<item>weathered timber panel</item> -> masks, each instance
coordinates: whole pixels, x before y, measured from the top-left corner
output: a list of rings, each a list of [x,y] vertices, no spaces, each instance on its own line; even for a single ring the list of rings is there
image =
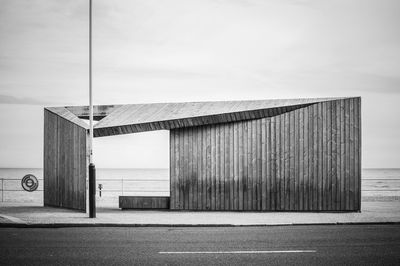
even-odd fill
[[[44,203],[45,206],[52,206],[68,208],[86,211],[86,173],[87,169],[86,142],[87,134],[85,129],[47,110],[44,110]]]
[[[171,209],[200,210],[299,211],[360,211],[361,149],[361,119],[360,98],[350,98],[319,103],[272,117],[229,123],[171,130]]]

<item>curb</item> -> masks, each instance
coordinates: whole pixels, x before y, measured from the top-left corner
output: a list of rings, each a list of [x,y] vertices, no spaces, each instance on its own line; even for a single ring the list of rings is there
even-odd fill
[[[35,224],[31,223],[0,223],[0,228],[76,228],[99,227],[267,227],[290,226],[310,226],[343,225],[400,225],[400,221],[396,222],[336,222],[328,223],[297,223],[275,224],[126,224],[104,223],[62,223],[55,223],[49,224],[39,223]]]

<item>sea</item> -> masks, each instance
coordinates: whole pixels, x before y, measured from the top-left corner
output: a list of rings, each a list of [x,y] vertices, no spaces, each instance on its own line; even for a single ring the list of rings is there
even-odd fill
[[[169,169],[159,169],[117,168],[96,168],[97,202],[97,207],[118,207],[118,196],[122,195],[141,196],[169,196]],[[0,206],[10,204],[24,204],[43,205],[43,168],[0,168]],[[375,168],[373,169],[362,169],[362,201],[400,201],[400,168]],[[29,174],[34,175],[38,182],[38,186],[35,191],[29,192],[24,190],[21,183],[22,178]]]

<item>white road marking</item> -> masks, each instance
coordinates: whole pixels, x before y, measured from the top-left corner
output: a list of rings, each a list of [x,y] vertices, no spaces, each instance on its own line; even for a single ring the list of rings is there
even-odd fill
[[[262,251],[264,250],[259,251],[253,250],[250,250],[246,251],[178,251],[172,252],[164,251],[159,252],[159,254],[260,254],[267,253],[265,254],[272,253],[314,253],[317,251],[315,250],[268,250]]]

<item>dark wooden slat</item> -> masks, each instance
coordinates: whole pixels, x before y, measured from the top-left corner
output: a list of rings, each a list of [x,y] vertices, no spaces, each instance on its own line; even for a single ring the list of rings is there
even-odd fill
[[[337,105],[336,107],[337,102],[333,100],[331,108],[331,138],[332,142],[331,147],[332,148],[331,153],[331,178],[332,182],[331,183],[332,187],[331,194],[331,200],[332,210],[338,210],[337,205],[338,201],[337,194],[338,185],[337,164],[337,157],[338,159],[337,150],[337,140],[338,136],[337,121]]]
[[[349,180],[350,185],[349,188],[349,196],[350,200],[349,205],[349,210],[355,210],[355,194],[356,196],[355,189],[355,172],[354,161],[355,157],[354,154],[355,150],[354,145],[354,131],[355,127],[354,114],[354,99],[348,99],[349,103],[349,114],[350,118],[349,123],[349,136],[350,134],[349,141]]]
[[[257,121],[256,119],[257,133],[256,137],[257,141],[257,160],[256,158],[257,164],[257,209],[259,212],[262,208],[262,151],[261,132],[261,119],[258,119]]]
[[[318,109],[318,122],[316,130],[318,133],[318,163],[317,184],[318,206],[318,210],[323,210],[323,167],[324,163],[323,148],[323,108],[322,103],[318,103],[317,105]]]
[[[239,210],[239,133],[238,131],[239,123],[234,123],[233,128],[234,126],[234,189],[233,195],[234,197],[234,208],[235,210]]]
[[[261,192],[262,196],[261,201],[261,210],[265,211],[266,210],[268,209],[269,199],[267,199],[268,194],[267,189],[268,185],[267,174],[268,173],[267,166],[268,159],[267,158],[267,149],[268,149],[267,145],[269,134],[268,136],[267,132],[266,123],[267,125],[266,119],[262,119],[261,122],[261,181]]]
[[[230,210],[230,181],[231,177],[230,168],[230,137],[229,124],[224,126],[225,138],[224,140],[225,144],[225,154],[224,163],[225,167],[224,171],[225,175],[224,174],[225,180],[225,210]]]
[[[327,160],[326,172],[327,174],[327,189],[326,191],[328,203],[327,201],[327,209],[329,210],[333,210],[333,198],[332,200],[333,183],[334,181],[332,177],[332,145],[333,147],[332,138],[332,102],[328,102],[324,104],[326,104],[327,108],[326,112],[327,116],[327,120],[326,133],[327,143],[324,145],[328,145],[326,154]]]
[[[170,195],[171,203],[170,205],[171,209],[175,209],[175,202],[174,204],[175,196],[175,191],[176,191],[174,187],[174,179],[176,175],[176,170],[175,163],[172,163],[177,161],[175,157],[175,147],[177,146],[175,142],[175,131],[172,130],[168,133],[170,133],[170,159],[171,163],[170,168]]]
[[[212,172],[211,165],[211,127],[207,125],[206,131],[207,129],[206,136],[206,157],[206,163],[207,175],[206,182],[207,186],[206,191],[206,209],[209,210],[211,209],[211,202],[212,194],[211,196],[212,190],[211,191],[212,181],[212,175],[211,170]]]
[[[246,201],[247,206],[247,210],[252,210],[253,192],[253,181],[254,183],[253,174],[253,169],[252,148],[252,132],[253,130],[251,121],[248,122],[247,139],[247,166],[248,164],[247,171],[247,185],[248,189],[247,190],[247,203]]]
[[[305,156],[304,147],[304,130],[305,126],[304,119],[304,109],[300,109],[298,112],[299,115],[298,122],[296,125],[299,140],[298,145],[297,161],[298,165],[298,188],[299,194],[298,199],[299,201],[297,210],[305,210],[304,203],[304,183],[305,185],[304,178],[304,160]]]
[[[270,121],[270,128],[271,144],[270,148],[271,156],[270,162],[271,168],[270,166],[271,182],[271,198],[270,196],[271,204],[271,210],[276,210],[276,206],[277,190],[278,183],[276,177],[276,171],[277,167],[276,158],[276,122],[275,117],[272,117]]]
[[[361,163],[361,154],[362,144],[361,135],[362,131],[361,108],[361,97],[357,98],[358,105],[356,118],[358,123],[358,127],[357,134],[358,140],[356,144],[357,146],[357,158],[356,165],[358,173],[357,172],[358,184],[358,190],[357,188],[358,196],[358,211],[361,211],[361,184],[362,180],[361,171],[362,168]]]
[[[346,197],[345,182],[346,178],[345,171],[345,152],[346,154],[345,145],[345,103],[344,101],[340,101],[340,177],[340,209],[342,210],[346,210]]]
[[[220,202],[221,206],[220,207],[221,210],[225,210],[225,131],[226,127],[225,125],[221,125],[220,130],[220,145],[221,143],[220,150],[220,156],[221,154],[220,163],[220,187],[221,191]]]
[[[281,121],[283,116],[280,116],[276,117],[275,129],[275,133],[276,141],[275,145],[276,157],[275,155],[276,161],[276,172],[275,172],[277,184],[276,189],[277,190],[276,197],[276,209],[278,210],[282,210],[282,204],[283,206],[282,198],[283,198],[282,194],[282,190],[284,185],[282,181],[281,167],[282,163],[281,156],[282,158],[282,143],[281,141],[283,134],[281,134],[281,129],[282,125]]]
[[[210,131],[211,140],[210,149],[211,150],[210,157],[210,167],[211,171],[210,176],[210,190],[211,194],[210,198],[211,200],[211,204],[210,209],[215,210],[216,210],[216,154],[216,126],[211,126]]]
[[[309,109],[311,108],[305,108],[301,110],[303,110],[304,118],[304,124],[303,128],[304,134],[304,158],[303,162],[304,172],[304,188],[303,186],[304,193],[303,197],[304,199],[304,210],[308,211],[309,209],[310,211],[310,202],[309,198],[310,192],[310,173],[309,168],[310,170],[309,161]]]
[[[238,163],[237,161],[238,167],[238,209],[243,211],[244,193],[243,181],[244,177],[244,170],[243,166],[244,162],[243,163],[244,158],[243,154],[244,154],[243,142],[247,140],[243,140],[243,122],[239,122],[241,123],[238,123],[238,132],[237,130],[238,136]]]
[[[194,140],[193,135],[193,128],[188,128],[188,146],[187,153],[184,155],[188,157],[188,174],[186,178],[188,182],[187,183],[187,188],[184,190],[187,191],[188,203],[188,208],[191,210],[195,209],[194,208],[193,202],[194,200],[194,193],[195,183],[197,178],[198,177],[194,176],[193,169],[193,159],[194,149],[193,144]]]
[[[242,174],[243,180],[243,210],[248,210],[249,208],[248,204],[249,194],[248,196],[249,191],[248,172],[248,147],[249,133],[248,135],[249,129],[249,123],[250,122],[246,121],[243,124],[243,176]]]
[[[202,180],[203,185],[202,192],[203,190],[202,205],[203,206],[202,208],[203,210],[207,210],[207,191],[208,173],[207,164],[208,166],[207,157],[207,131],[208,127],[203,127],[202,130],[203,137],[202,146]]]
[[[258,185],[257,164],[257,123],[256,119],[251,121],[252,133],[252,150],[251,154],[252,164],[252,175],[253,179],[252,186],[252,199],[251,210],[257,210],[257,197]]]
[[[220,139],[220,125],[216,125],[215,128],[215,210],[221,210],[220,195],[221,195],[220,178],[220,158],[221,160],[220,148],[221,144]]]
[[[296,146],[295,139],[295,119],[294,112],[289,112],[288,115],[289,124],[288,133],[288,141],[289,139],[288,146],[288,167],[287,167],[289,172],[288,175],[288,186],[287,191],[289,202],[289,210],[295,210],[295,202],[297,197],[296,188],[296,182],[295,159],[295,144]]]
[[[185,150],[184,131],[181,131],[179,135],[179,141],[180,143],[179,148],[180,164],[179,166],[181,169],[178,181],[179,187],[179,209],[183,209],[185,208],[184,201],[185,203],[184,186],[185,173],[186,171],[185,158],[184,153],[185,155]]]
[[[195,129],[193,129],[193,137],[192,142],[193,148],[193,152],[192,157],[193,155],[192,161],[193,165],[192,166],[192,175],[193,195],[191,195],[193,204],[192,209],[197,210],[198,208],[198,199],[199,191],[198,193],[199,181],[199,174],[198,168],[199,160],[198,143],[199,135],[199,131]]]
[[[344,101],[345,105],[345,156],[345,181],[346,201],[346,210],[350,210],[350,101],[346,100]]]
[[[318,210],[318,158],[319,160],[318,153],[318,139],[319,135],[318,134],[318,104],[317,104],[313,106],[313,134],[312,132],[313,147],[312,151],[313,155],[313,179],[312,192],[313,190],[312,203],[313,207],[312,210]]]
[[[328,209],[328,196],[327,169],[327,137],[327,108],[326,103],[322,103],[321,105],[322,113],[322,126],[320,129],[322,132],[322,146],[321,144],[322,152],[322,174],[320,179],[322,183],[322,194],[321,198],[322,202],[322,208],[320,209]]]

